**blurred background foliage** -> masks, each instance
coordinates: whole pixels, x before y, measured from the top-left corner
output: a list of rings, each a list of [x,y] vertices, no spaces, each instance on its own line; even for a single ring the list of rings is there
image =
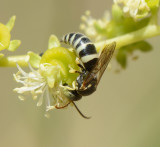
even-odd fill
[[[160,55],[159,44],[160,37],[156,37],[151,39],[147,40],[149,44],[143,42],[148,50],[150,50],[152,44],[153,49],[151,52],[143,53],[140,52],[141,48],[133,53],[139,58],[135,61],[131,61],[130,57],[126,70],[121,71],[119,74],[115,74],[112,70],[106,71],[103,77],[96,93],[81,100],[77,104],[82,111],[86,114],[92,116],[92,119],[88,120],[81,118],[74,108],[70,108],[62,110],[58,110],[52,111],[50,119],[44,118],[44,110],[41,106],[39,109],[30,97],[24,102],[19,101],[16,94],[12,92],[13,88],[17,87],[17,83],[13,81],[12,74],[16,72],[17,68],[0,68],[1,75],[0,79],[1,83],[0,124],[0,146],[5,147],[29,147],[51,147],[55,146],[59,147],[63,146],[68,147],[73,146],[80,147],[91,146],[95,147],[99,146],[104,147],[108,146],[113,147],[160,147],[160,112],[160,93],[159,89],[160,85],[159,53]],[[43,52],[47,49],[48,39],[51,34],[56,34],[59,38],[63,35],[69,32],[79,32],[79,26],[81,22],[80,18],[86,10],[90,10],[95,18],[101,17],[106,9],[111,11],[112,0],[107,0],[96,1],[86,0],[77,1],[70,0],[66,1],[50,0],[43,1],[43,0],[26,1],[14,0],[1,1],[0,10],[0,21],[6,23],[11,16],[16,15],[17,18],[14,29],[12,31],[12,37],[15,39],[19,39],[23,42],[16,52],[11,53],[6,51],[2,51],[7,55],[25,54],[30,50],[39,53]],[[117,64],[112,60],[112,67],[116,68]],[[126,48],[122,48],[125,53]]]

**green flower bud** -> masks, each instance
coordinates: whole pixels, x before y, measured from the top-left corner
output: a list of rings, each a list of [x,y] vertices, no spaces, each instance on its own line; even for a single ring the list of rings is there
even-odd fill
[[[48,63],[54,66],[58,66],[60,70],[60,76],[63,83],[67,83],[67,84],[71,85],[74,80],[75,80],[78,75],[77,73],[71,73],[69,72],[70,68],[72,68],[76,70],[78,70],[79,69],[76,63],[75,64],[76,57],[74,53],[65,48],[61,47],[54,47],[56,48],[49,49],[44,53],[41,59],[40,64]]]
[[[11,37],[10,32],[7,26],[4,25],[0,23],[0,51],[8,48],[10,43],[10,39]]]

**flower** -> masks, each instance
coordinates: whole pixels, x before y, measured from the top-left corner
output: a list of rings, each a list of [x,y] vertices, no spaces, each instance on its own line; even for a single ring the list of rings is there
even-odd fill
[[[28,94],[31,94],[33,99],[38,99],[37,106],[41,106],[43,103],[43,101],[45,101],[46,107],[46,111],[48,111],[52,109],[60,109],[65,107],[69,105],[71,102],[68,98],[68,92],[67,85],[71,86],[73,81],[75,81],[78,75],[77,73],[71,73],[69,72],[70,68],[73,68],[74,70],[78,70],[79,68],[75,61],[76,59],[76,55],[68,49],[60,46],[60,43],[58,39],[55,35],[51,35],[49,39],[48,45],[48,49],[44,52],[42,56],[40,56],[37,54],[33,52],[29,51],[25,62],[27,62],[29,67],[30,71],[31,72],[27,73],[17,64],[18,71],[17,73],[13,75],[16,82],[22,84],[22,86],[18,88],[16,88],[13,90],[19,94],[19,96],[20,100],[24,100]],[[48,117],[48,114],[45,114],[46,117]]]
[[[95,39],[95,41],[98,41],[103,39],[103,34],[102,36],[99,32],[99,30],[105,29],[110,20],[110,15],[108,11],[105,12],[103,17],[102,18],[97,20],[93,18],[90,14],[90,11],[86,11],[85,13],[86,14],[81,17],[83,23],[80,25],[80,29],[84,31],[86,35],[92,39]]]
[[[136,20],[140,18],[141,18],[145,17],[149,15],[150,9],[146,2],[144,1],[146,0],[114,0],[114,3],[117,4],[121,5],[123,9],[123,12],[127,15],[131,16],[132,17]]]
[[[71,101],[67,98],[68,94],[67,86],[63,86],[65,85],[63,84],[71,86],[72,82],[75,81],[78,75],[77,73],[70,73],[69,71],[70,67],[76,70],[80,69],[79,68],[76,63],[75,61],[76,59],[76,55],[72,52],[67,49],[60,46],[60,43],[58,39],[55,35],[51,35],[49,39],[48,48],[43,54],[42,56],[30,51],[28,53],[28,57],[25,61],[29,63],[28,64],[30,71],[31,72],[27,73],[17,64],[18,71],[17,73],[13,75],[16,82],[22,84],[22,86],[18,88],[15,88],[14,91],[18,93],[21,100],[24,100],[27,95],[31,93],[33,100],[38,99],[37,106],[41,106],[44,100],[46,104],[46,111],[48,111],[52,109],[58,109],[63,108],[69,105]]]
[[[0,51],[6,49],[10,51],[14,51],[20,46],[21,42],[20,40],[10,40],[11,38],[11,33],[10,33],[14,26],[15,21],[16,17],[17,16],[12,16],[8,23],[5,25],[1,23],[0,24]]]
[[[45,98],[46,104],[46,112],[57,107],[55,106],[61,107],[69,103],[69,101],[65,96],[63,93],[63,89],[62,82],[58,82],[58,78],[60,75],[60,70],[58,66],[53,66],[49,64],[45,63],[47,64],[41,64],[38,70],[34,70],[30,64],[28,64],[29,66],[30,71],[31,72],[27,73],[17,64],[17,67],[19,71],[15,74],[13,76],[17,83],[21,83],[23,86],[19,88],[15,88],[14,91],[21,95],[19,95],[20,100],[24,100],[26,95],[29,93],[33,96],[32,97],[34,100],[38,98],[37,106],[41,106]],[[48,74],[47,78],[43,75],[45,74],[43,73]],[[53,75],[49,76],[49,74],[51,71]],[[48,83],[51,82],[52,82],[52,84]],[[50,70],[49,72],[47,71]]]

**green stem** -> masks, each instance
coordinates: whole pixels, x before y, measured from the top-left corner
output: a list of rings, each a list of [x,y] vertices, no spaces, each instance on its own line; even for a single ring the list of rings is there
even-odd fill
[[[114,41],[115,41],[117,45],[116,46],[117,50],[118,49],[124,46],[140,41],[144,40],[148,38],[154,37],[155,36],[160,35],[160,26],[150,24],[150,25],[147,26],[141,29],[127,34],[117,37],[107,40],[96,43],[95,44],[98,51],[104,47],[105,45],[110,43]]]
[[[0,67],[15,67],[16,65],[16,63],[20,65],[21,66],[28,66],[28,61],[27,63],[28,57],[28,55],[21,55],[19,56],[11,56],[5,57],[5,56],[1,58],[0,59]]]
[[[141,29],[124,35],[107,40],[95,43],[97,50],[98,51],[104,47],[105,45],[110,43],[114,41],[117,43],[116,48],[118,49],[124,46],[140,41],[159,35],[160,35],[160,26],[154,25],[155,24],[151,24]],[[27,59],[28,59],[28,55],[23,55],[19,56],[14,56],[4,57],[0,58],[0,67],[12,67],[16,66],[16,62],[17,63],[21,66],[28,66]]]

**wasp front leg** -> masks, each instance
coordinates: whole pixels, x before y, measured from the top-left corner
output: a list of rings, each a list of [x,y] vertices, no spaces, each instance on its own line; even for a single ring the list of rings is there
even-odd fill
[[[78,57],[76,57],[76,61],[75,61],[78,66],[83,70],[84,70],[84,68],[81,61]]]
[[[73,81],[72,84],[73,89],[76,90],[76,81]]]
[[[72,73],[79,73],[80,75],[81,72],[74,69],[69,65],[68,68],[69,66],[69,72]]]
[[[66,84],[63,84],[62,86],[62,84],[59,86],[65,90],[71,90],[69,91],[75,90],[75,87],[73,88]],[[74,85],[72,81],[72,87]]]
[[[77,56],[75,61],[76,63],[79,67],[80,67],[81,71],[78,71],[72,68],[70,65],[68,66],[70,70],[68,71],[71,73],[77,73],[81,74],[83,72],[80,72],[85,70],[79,58]]]
[[[66,97],[71,101],[76,101],[80,99],[81,99],[82,96],[78,94],[76,88],[77,90],[76,85],[76,81],[73,81],[72,83],[72,87],[71,87],[66,84],[65,84],[60,87],[63,87],[63,92]]]

